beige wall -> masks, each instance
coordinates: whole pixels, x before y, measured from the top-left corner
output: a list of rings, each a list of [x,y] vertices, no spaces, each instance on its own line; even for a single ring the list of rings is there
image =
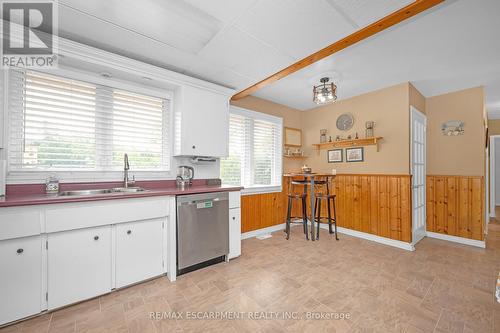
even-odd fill
[[[301,111],[263,99],[252,96],[231,103],[236,106],[281,117],[284,119],[284,126],[303,129],[303,147],[308,158],[304,161],[284,159],[284,171],[298,170],[305,162],[317,172],[330,172],[334,168],[340,173],[395,174],[409,174],[409,104],[427,114],[428,122],[428,174],[437,175],[484,175],[484,137],[485,133],[483,117],[484,105],[484,93],[481,87],[455,92],[426,99],[423,95],[409,83],[403,83],[398,85],[339,101],[335,103],[305,111]],[[380,151],[376,152],[376,146],[364,147],[365,161],[353,163],[327,163],[327,150],[322,150],[318,153],[312,149],[312,144],[319,142],[319,130],[325,127],[334,140],[336,134],[346,138],[349,133],[354,137],[357,131],[360,138],[365,136],[365,123],[368,119],[375,121],[375,135],[385,137],[380,145]],[[444,137],[441,133],[441,124],[449,120],[461,120],[465,122],[465,135],[457,137]],[[345,132],[336,129],[336,120],[339,115],[348,111],[354,115],[355,122],[352,130]],[[490,134],[500,134],[500,120],[488,121]]]
[[[361,95],[307,111],[302,114],[302,126],[306,152],[309,156],[307,162],[316,172],[330,172],[334,168],[340,173],[387,174],[409,174],[409,83],[404,83],[398,85]],[[320,141],[320,129],[326,128],[333,140],[337,134],[345,138],[350,134],[354,137],[357,131],[360,138],[365,137],[365,123],[368,119],[375,121],[375,136],[380,136],[384,138],[380,145],[380,149],[378,153],[375,146],[364,147],[364,162],[347,163],[344,156],[344,163],[327,163],[327,150],[322,150],[318,153],[312,149],[311,145]],[[346,132],[341,131],[336,128],[336,120],[339,115],[347,112],[352,113],[355,120],[353,128]]]
[[[483,116],[484,108],[484,92],[482,87],[478,87],[433,97],[426,99],[426,108],[428,120],[427,173],[431,175],[455,175],[484,176],[485,142],[485,129]],[[441,124],[450,120],[459,120],[465,122],[465,134],[460,136],[443,136],[441,132]]]
[[[410,83],[409,86],[409,104],[413,106],[423,113],[426,114],[426,100],[424,96]]]
[[[253,96],[248,96],[237,101],[232,101],[231,104],[236,106],[255,111],[269,114],[283,118],[283,123],[285,127],[301,128],[301,111],[286,106]],[[284,158],[283,166],[285,172],[301,169],[300,168],[304,162],[300,160]]]
[[[497,119],[493,120],[488,120],[487,125],[488,123],[488,130],[489,135],[500,135],[500,119]]]

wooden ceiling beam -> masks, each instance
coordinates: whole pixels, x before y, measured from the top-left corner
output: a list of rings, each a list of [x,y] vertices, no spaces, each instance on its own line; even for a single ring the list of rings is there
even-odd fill
[[[416,0],[416,1],[401,9],[363,28],[340,40],[314,53],[291,65],[261,81],[232,96],[231,100],[235,101],[252,94],[258,90],[289,75],[298,71],[314,63],[338,52],[397,24],[439,4],[446,0]]]

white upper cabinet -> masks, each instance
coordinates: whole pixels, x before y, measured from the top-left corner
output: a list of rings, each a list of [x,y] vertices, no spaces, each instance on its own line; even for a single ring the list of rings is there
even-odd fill
[[[199,156],[226,157],[228,153],[229,108],[229,96],[208,90],[188,85],[184,85],[176,90],[174,101],[174,143],[174,156]]]

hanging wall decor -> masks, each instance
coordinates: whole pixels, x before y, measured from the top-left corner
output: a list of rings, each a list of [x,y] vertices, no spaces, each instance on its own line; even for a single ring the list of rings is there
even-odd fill
[[[355,148],[346,148],[346,161],[349,162],[363,162],[364,160],[364,151],[363,147],[359,147]]]
[[[343,149],[334,149],[332,150],[328,150],[327,155],[328,164],[329,163],[338,163],[343,162]]]
[[[464,133],[464,122],[460,121],[456,121],[454,120],[452,121],[448,121],[442,124],[441,128],[443,135],[448,136],[454,136],[463,135]]]

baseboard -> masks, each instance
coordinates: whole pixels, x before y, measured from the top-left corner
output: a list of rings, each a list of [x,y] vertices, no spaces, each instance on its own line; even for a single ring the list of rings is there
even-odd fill
[[[426,234],[427,237],[443,240],[462,244],[481,248],[486,248],[485,241],[483,241],[475,240],[466,238],[448,235],[432,232],[427,231]]]
[[[378,236],[341,227],[338,227],[337,229],[339,233],[375,242],[409,251],[414,251],[415,249],[412,244],[400,241]],[[281,224],[264,228],[244,233],[240,236],[242,240],[254,237],[265,234],[271,233],[285,229],[285,223]],[[321,224],[320,228],[327,229],[329,225]],[[300,226],[298,225],[292,225],[292,227]]]
[[[281,223],[283,224],[280,224],[264,228],[251,231],[247,232],[241,234],[241,238],[242,240],[258,236],[265,234],[274,233],[272,232],[283,230],[285,229],[285,223]]]
[[[337,228],[339,234],[343,234],[363,239],[394,247],[409,251],[415,251],[414,246],[410,243],[408,243],[379,236],[346,228],[340,227]],[[328,225],[324,224],[321,224],[320,227],[328,230]]]

